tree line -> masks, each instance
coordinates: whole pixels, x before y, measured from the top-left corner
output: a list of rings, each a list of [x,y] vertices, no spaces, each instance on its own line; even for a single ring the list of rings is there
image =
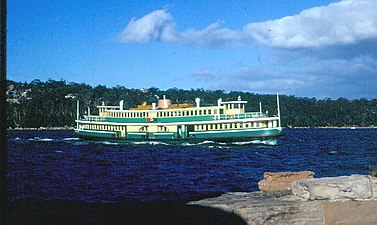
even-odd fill
[[[164,90],[153,87],[146,89],[129,89],[122,86],[108,87],[101,85],[93,87],[87,84],[70,82],[63,80],[58,81],[50,79],[44,82],[35,79],[29,83],[7,80],[7,126],[14,128],[18,127],[27,128],[52,127],[74,126],[76,115],[76,103],[79,99],[80,107],[80,116],[87,112],[89,107],[92,115],[98,113],[96,106],[101,104],[110,105],[118,105],[120,100],[124,100],[124,109],[135,107],[145,101],[150,104],[165,95],[175,103],[186,103],[195,104],[195,98],[201,98],[201,105],[216,105],[220,97],[223,101],[236,100],[239,96],[248,102],[246,111],[260,111],[260,101],[262,105],[262,111],[271,114],[276,114],[276,95],[270,95],[236,91],[226,92],[222,90],[212,90],[196,89],[186,90],[175,88]],[[349,100],[345,98],[339,98],[335,100],[329,99],[304,98],[294,96],[280,95],[280,108],[282,119],[282,126],[287,127],[357,126],[377,126],[377,99],[359,99]]]

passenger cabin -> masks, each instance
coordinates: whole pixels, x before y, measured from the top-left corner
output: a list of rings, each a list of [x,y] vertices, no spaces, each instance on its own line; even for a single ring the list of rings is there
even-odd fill
[[[225,112],[223,113],[220,112],[220,114],[230,114],[232,115],[237,114],[241,114],[245,113],[245,104],[247,104],[247,101],[242,101],[240,96],[239,96],[237,101],[234,101],[222,102],[220,98],[218,101],[219,106],[224,106],[225,110]]]

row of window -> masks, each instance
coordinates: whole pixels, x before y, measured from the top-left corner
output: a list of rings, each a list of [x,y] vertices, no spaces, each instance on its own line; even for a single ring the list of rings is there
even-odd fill
[[[216,130],[233,129],[252,128],[261,128],[266,127],[266,124],[261,122],[249,122],[247,123],[229,123],[215,124],[211,124],[195,125],[195,129],[196,131],[211,130]]]
[[[239,104],[227,104],[225,105],[226,109],[242,109],[240,108],[244,109],[245,107],[245,105],[243,104],[237,103]]]
[[[86,124],[82,127],[85,129],[95,130],[110,131],[120,131],[125,130],[125,126],[109,125],[104,125],[90,124]],[[167,127],[163,126],[159,126],[158,125],[157,132],[168,132],[169,130]],[[140,128],[139,131],[148,131],[148,126],[144,126]]]
[[[215,115],[219,112],[218,111],[217,109],[202,109],[198,110],[194,110],[176,111],[169,111],[157,112],[157,117],[175,117],[188,116],[192,116],[211,115]]]
[[[109,125],[103,125],[91,124],[88,124],[84,125],[85,130],[86,129],[95,130],[114,131],[118,131],[125,130],[125,126]]]
[[[110,117],[127,118],[147,118],[149,117],[149,113],[145,112],[107,112],[108,116]]]
[[[161,111],[157,112],[157,117],[172,117],[191,116],[212,115],[214,115],[218,114],[218,109],[197,109],[195,110],[175,111]],[[149,118],[150,116],[149,112],[107,112],[107,113],[109,117],[128,118]],[[221,109],[219,113],[223,113]]]

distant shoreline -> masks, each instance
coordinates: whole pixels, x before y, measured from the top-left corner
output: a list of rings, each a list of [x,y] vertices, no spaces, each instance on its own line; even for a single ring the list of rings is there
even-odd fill
[[[346,126],[339,127],[335,126],[321,126],[317,127],[285,127],[283,128],[292,129],[373,129],[377,128],[377,126]]]
[[[12,128],[10,127],[6,129],[8,130],[74,130],[75,128],[76,127],[69,126],[65,126],[63,127],[47,127],[31,128],[22,128],[20,127]]]

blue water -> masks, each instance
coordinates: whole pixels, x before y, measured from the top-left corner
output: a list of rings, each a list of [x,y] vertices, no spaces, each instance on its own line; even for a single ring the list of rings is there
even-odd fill
[[[166,200],[189,199],[235,191],[257,191],[257,181],[262,180],[264,171],[293,171],[310,170],[315,172],[315,177],[319,177],[358,174],[369,174],[369,166],[377,164],[377,129],[284,129],[285,135],[279,139],[277,146],[259,145],[247,143],[224,143],[204,142],[195,144],[185,143],[173,145],[161,142],[148,142],[120,143],[83,141],[74,136],[73,131],[8,131],[8,161],[9,197],[11,201],[28,198],[47,200],[77,200],[85,202],[124,202],[132,199],[141,200]]]

